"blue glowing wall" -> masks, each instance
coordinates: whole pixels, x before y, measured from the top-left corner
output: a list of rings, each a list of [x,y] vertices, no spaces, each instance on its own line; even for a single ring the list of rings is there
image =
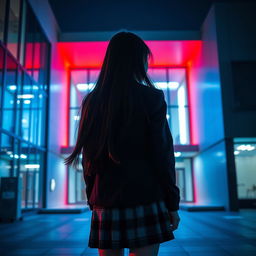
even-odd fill
[[[221,89],[217,41],[215,18],[215,11],[212,7],[201,29],[202,37],[202,45],[201,52],[192,64],[190,68],[190,80],[193,117],[197,127],[197,133],[200,152],[194,159],[193,163],[194,177],[195,201],[196,205],[213,205],[228,206],[227,179],[226,159],[224,136],[222,105]]]

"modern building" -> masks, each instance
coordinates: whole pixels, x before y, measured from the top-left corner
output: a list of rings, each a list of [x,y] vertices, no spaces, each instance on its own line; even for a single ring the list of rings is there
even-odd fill
[[[112,1],[93,1],[89,3],[85,1],[0,0],[0,177],[20,177],[22,210],[37,209],[69,208],[73,205],[84,206],[86,198],[82,169],[76,170],[63,164],[63,160],[71,151],[75,141],[81,100],[93,87],[98,75],[108,42],[112,35],[122,29],[127,29],[140,35],[152,50],[154,58],[149,67],[149,74],[156,86],[164,91],[168,109],[167,117],[174,140],[175,147],[177,184],[181,192],[181,208],[190,210],[203,209],[219,209],[234,211],[244,208],[256,208],[256,88],[254,78],[256,67],[256,27],[255,18],[256,4],[251,1],[207,1],[199,8],[190,4],[186,1],[158,1],[153,3],[143,0],[138,3],[130,1],[123,3]]]

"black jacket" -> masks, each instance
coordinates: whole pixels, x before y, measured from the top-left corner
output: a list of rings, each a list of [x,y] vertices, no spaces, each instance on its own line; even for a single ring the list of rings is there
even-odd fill
[[[87,203],[92,211],[93,204],[106,207],[124,207],[133,206],[150,203],[157,200],[162,199],[165,201],[167,208],[171,211],[179,210],[180,193],[179,189],[176,185],[175,164],[173,141],[171,133],[166,119],[167,107],[162,90],[141,85],[138,85],[133,88],[136,109],[133,122],[125,136],[120,150],[121,162],[120,166],[109,160],[104,163],[104,171],[91,176],[84,175],[85,184],[86,184]],[[82,163],[83,168],[87,168],[83,157]]]

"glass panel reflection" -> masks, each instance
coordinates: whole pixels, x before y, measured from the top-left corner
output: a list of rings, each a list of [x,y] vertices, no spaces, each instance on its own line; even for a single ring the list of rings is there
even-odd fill
[[[6,0],[1,0],[0,3],[0,41],[3,41],[4,37],[4,32],[5,20],[6,4]]]
[[[74,108],[75,107],[79,107],[81,103],[84,96],[88,94],[89,89],[88,72],[89,71],[79,70],[74,70],[76,71],[72,71],[71,75],[70,102],[70,107]]]
[[[6,72],[5,87],[4,93],[3,108],[3,125],[2,123],[3,128],[9,131],[14,132],[14,121],[16,100],[17,86],[17,65],[15,61],[12,57],[7,54]]]
[[[21,65],[24,65],[24,58],[25,42],[26,25],[26,17],[27,5],[26,1],[22,1],[22,5],[21,22],[20,41],[19,51],[19,60]]]
[[[166,100],[168,97],[169,86],[171,86],[166,82],[168,81],[167,77],[167,73],[168,69],[164,68],[149,68],[148,70],[148,74],[151,79],[156,87],[157,88],[163,90],[163,91],[165,95]]]
[[[16,108],[15,125],[15,134],[20,135],[21,133],[21,114],[22,108],[21,99],[18,98],[17,95],[21,95],[23,90],[22,85],[23,72],[22,71],[20,68],[18,68],[17,72],[17,91],[15,103],[16,104]]]
[[[241,199],[256,199],[256,177],[255,173],[256,159],[256,144],[255,142],[251,142],[251,143],[245,140],[244,143],[238,143],[234,144],[234,151],[236,168],[237,182],[238,198]]]
[[[12,172],[10,176],[12,176],[17,177],[19,172],[19,161],[22,156],[21,157],[20,150],[20,141],[16,139],[14,139],[13,142],[13,156],[14,154],[13,161],[13,165]]]
[[[2,95],[2,89],[3,85],[2,82],[3,73],[4,61],[4,54],[5,54],[3,49],[0,45],[0,103],[3,102]],[[1,110],[1,103],[0,105],[0,112]],[[0,115],[0,119],[2,118]]]
[[[69,117],[70,115],[69,124],[69,143],[70,145],[74,145],[76,135],[75,135],[80,117],[79,109],[83,99],[87,94],[91,91],[95,84],[99,73],[99,70],[93,69],[91,70],[87,69],[85,70],[72,70],[71,74],[70,87],[70,110]]]
[[[20,160],[20,175],[22,178],[23,187],[22,188],[22,206],[28,208],[34,208],[39,206],[39,200],[40,182],[39,183],[40,174],[39,176],[40,171],[42,172],[44,166],[43,161],[44,163],[44,152],[32,147],[25,143],[22,143],[21,151],[23,156]]]
[[[161,89],[164,92],[167,105],[167,118],[174,140],[174,144],[184,144],[182,145],[190,144],[189,127],[189,117],[187,97],[186,68],[150,68],[148,71],[149,75],[157,88]]]
[[[19,156],[15,154],[13,148],[13,138],[3,133],[1,135],[0,142],[1,140],[0,151],[0,177],[10,177],[13,167],[13,160]]]
[[[21,122],[21,135],[23,139],[28,141],[30,139],[29,136],[30,135],[29,132],[31,116],[30,110],[31,106],[31,99],[32,101],[34,96],[32,93],[32,82],[30,78],[27,74],[24,74],[23,83],[23,92],[22,94],[17,96],[21,103],[23,108]]]
[[[71,167],[69,167],[68,170],[68,177],[69,175],[68,184],[68,202],[71,203],[83,203],[87,200],[86,196],[85,185],[83,178],[83,174],[81,170],[76,170]]]
[[[32,95],[33,95],[33,99],[32,97],[29,103],[30,105],[31,124],[30,129],[30,142],[31,142],[37,145],[38,143],[38,138],[37,134],[38,130],[38,114],[39,110],[38,106],[39,104],[39,100],[38,95],[39,97],[39,91],[38,93],[39,88],[38,85],[34,84],[32,84],[31,96]]]
[[[177,185],[180,189],[180,196],[181,202],[191,202],[194,200],[193,191],[193,187],[192,168],[191,159],[189,158],[182,158],[184,159],[178,158],[176,161],[176,183]]]
[[[89,83],[95,84],[97,81],[100,71],[99,69],[90,69],[89,72],[89,78],[88,76]]]
[[[20,0],[10,0],[9,19],[8,26],[7,43],[7,47],[14,57],[17,57],[18,49],[18,45],[19,27],[19,22],[20,4]]]
[[[1,104],[0,112],[1,124],[0,137],[0,176],[20,176],[22,179],[22,208],[33,208],[42,206],[40,201],[41,197],[40,193],[41,185],[40,177],[42,172],[45,167],[44,163],[46,156],[46,131],[47,123],[46,116],[48,109],[48,94],[49,52],[50,46],[30,6],[26,4],[26,1],[14,0],[10,0],[7,5],[4,4],[8,1],[0,1],[0,40],[5,37],[6,41],[6,45],[0,45],[0,82],[4,76],[4,84],[0,83],[0,100]],[[9,14],[8,27],[4,30],[4,24],[5,6],[9,6],[7,12]],[[22,9],[20,12],[20,4],[22,1]],[[18,47],[18,37],[20,41],[20,45]],[[19,36],[19,27],[22,29]],[[3,31],[8,33],[3,36]],[[21,12],[22,18],[18,17]],[[18,51],[20,63],[18,61]],[[5,58],[7,63],[3,63]]]
[[[74,145],[76,140],[77,130],[78,132],[78,126],[80,118],[80,116],[79,109],[77,108],[73,108],[75,109],[70,109],[70,142],[69,140],[70,145]]]
[[[38,126],[37,141],[39,146],[45,146],[46,144],[45,137],[46,139],[45,130],[46,130],[45,128],[47,120],[46,121],[47,105],[47,94],[42,90],[41,89],[38,95]]]

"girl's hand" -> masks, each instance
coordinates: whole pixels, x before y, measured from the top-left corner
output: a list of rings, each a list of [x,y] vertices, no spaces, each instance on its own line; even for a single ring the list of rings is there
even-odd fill
[[[176,230],[178,227],[180,221],[180,217],[179,216],[178,211],[170,211],[168,212],[170,217],[171,227],[172,231]]]

